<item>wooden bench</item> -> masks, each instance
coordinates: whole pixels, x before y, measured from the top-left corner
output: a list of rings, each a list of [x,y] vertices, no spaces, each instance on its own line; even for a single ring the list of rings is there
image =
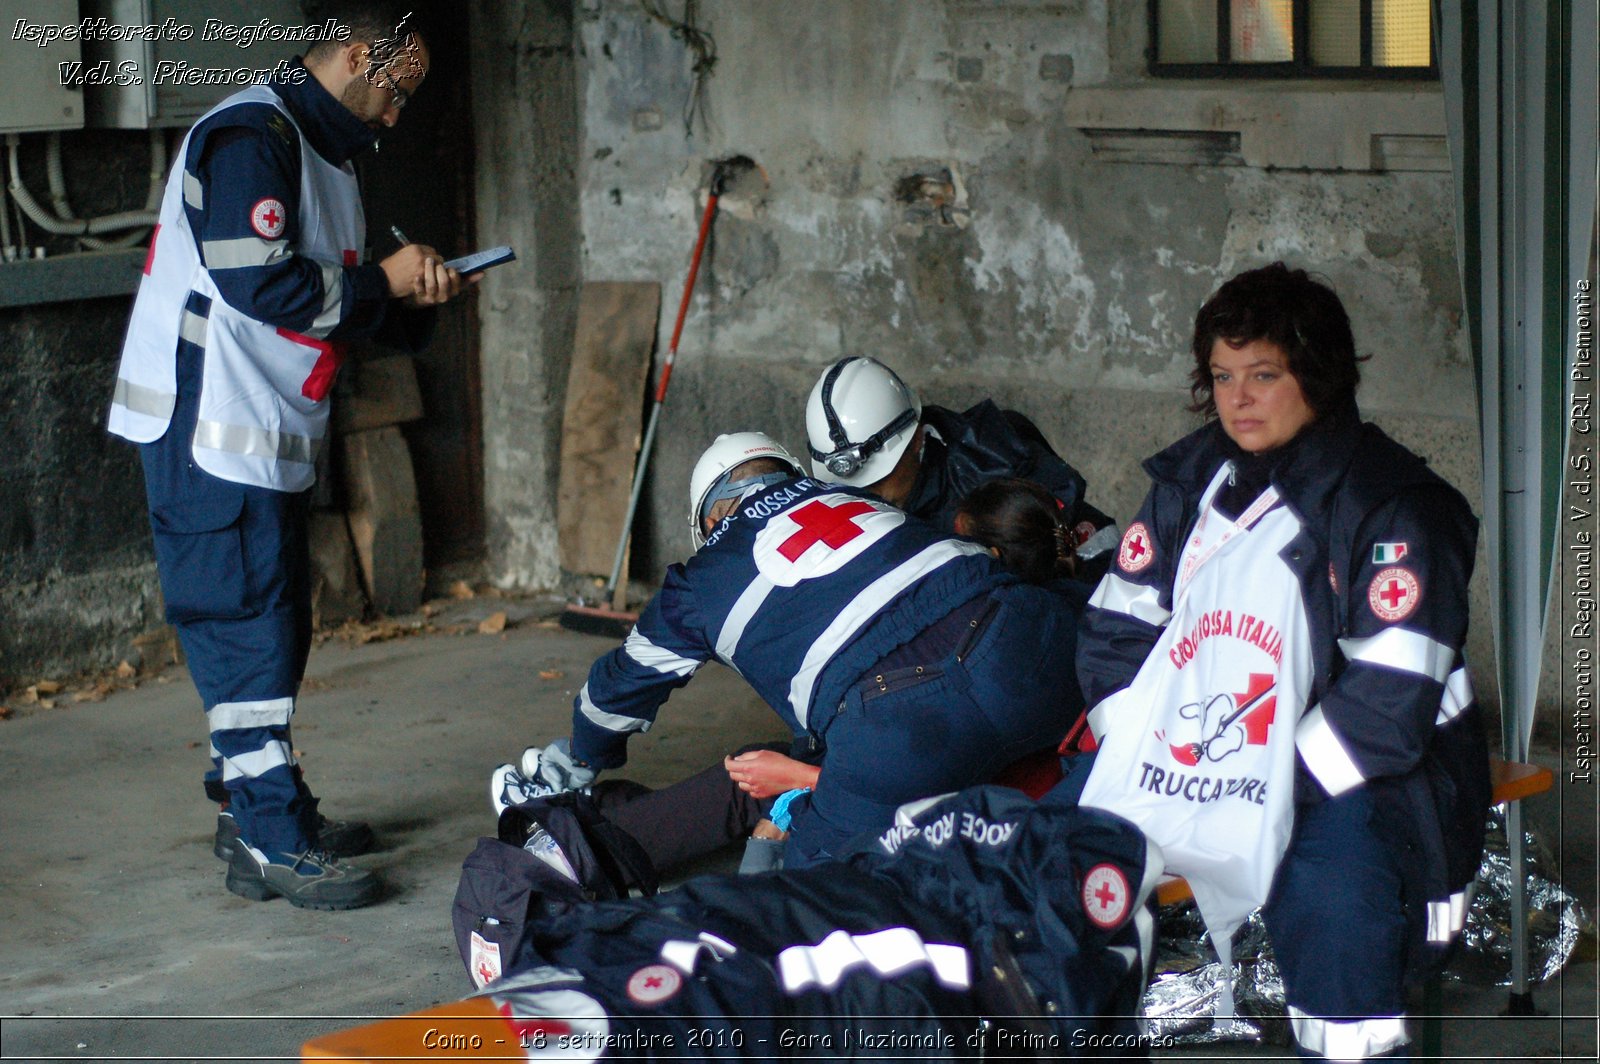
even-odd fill
[[[1555,782],[1552,769],[1537,765],[1491,758],[1492,806],[1522,800],[1550,790]],[[1423,1010],[1417,1060],[1439,1060],[1442,1046],[1442,1026],[1440,1012],[1442,1005],[1442,991],[1439,975],[1427,979],[1423,989]],[[1192,900],[1192,893],[1187,882],[1180,877],[1169,877],[1157,885],[1157,903],[1163,906]]]

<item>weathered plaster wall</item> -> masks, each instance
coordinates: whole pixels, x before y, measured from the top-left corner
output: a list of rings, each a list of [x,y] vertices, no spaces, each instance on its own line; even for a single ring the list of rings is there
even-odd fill
[[[667,346],[713,159],[745,154],[762,167],[725,194],[685,329],[635,539],[632,572],[647,583],[683,554],[682,491],[694,458],[716,432],[763,427],[798,451],[804,446],[802,398],[822,367],[843,354],[872,354],[894,364],[930,401],[959,406],[989,395],[1030,414],[1089,479],[1093,500],[1126,521],[1146,487],[1137,460],[1188,429],[1186,340],[1194,311],[1222,279],[1279,257],[1324,273],[1348,303],[1368,365],[1362,397],[1366,413],[1430,459],[1478,505],[1478,451],[1471,370],[1461,316],[1438,86],[1378,90],[1336,83],[1283,104],[1279,86],[1157,83],[1143,73],[1144,24],[1128,4],[1025,2],[974,4],[828,0],[772,5],[705,0],[700,26],[715,35],[717,64],[704,86],[704,120],[684,129],[693,83],[684,43],[630,0],[481,6],[475,36],[480,145],[503,144],[502,162],[480,170],[480,229],[528,247],[537,264],[533,279],[490,278],[483,319],[490,576],[508,586],[548,586],[559,579],[552,515],[560,413],[579,280],[658,280],[664,291],[659,350]],[[1490,630],[1480,563],[1471,654],[1487,662]],[[1151,100],[1177,100],[1198,117],[1140,116]],[[922,177],[948,182],[938,203],[916,195]],[[1104,117],[1130,89],[1122,129]],[[1176,129],[1167,140],[1139,130]]]
[[[938,403],[1010,392],[1089,473],[1096,497],[1125,517],[1143,489],[1133,463],[1147,446],[1179,431],[1191,316],[1210,290],[1236,271],[1281,257],[1325,273],[1350,305],[1363,350],[1374,354],[1363,395],[1368,412],[1424,440],[1454,441],[1458,431],[1417,420],[1422,414],[1452,422],[1473,416],[1471,369],[1460,324],[1448,173],[1283,172],[1240,166],[1163,165],[1102,154],[1066,114],[1075,88],[1108,85],[1112,68],[1105,6],[1093,3],[701,5],[719,54],[707,91],[711,127],[686,138],[679,116],[690,85],[683,48],[630,2],[585,3],[579,12],[584,117],[580,183],[585,278],[659,278],[670,306],[679,297],[708,160],[740,152],[761,163],[771,184],[758,198],[729,196],[681,345],[675,388],[665,415],[659,484],[670,484],[716,430],[768,425],[795,448],[803,444],[796,407],[810,378],[834,357],[862,353],[885,358]],[[904,178],[948,169],[957,194],[948,225],[895,197]],[[658,525],[675,530],[678,491],[657,491]],[[671,559],[682,546],[656,541],[651,562]]]
[[[1126,521],[1145,490],[1137,459],[1186,430],[1187,336],[1195,309],[1234,272],[1280,258],[1321,271],[1348,303],[1366,366],[1365,412],[1428,456],[1477,503],[1478,458],[1471,367],[1461,324],[1448,171],[1440,171],[1441,107],[1431,171],[1288,169],[1244,165],[1236,142],[1174,165],[1158,143],[1109,144],[1073,116],[1074,92],[1157,84],[1141,73],[1142,28],[1115,4],[1024,2],[974,4],[828,0],[772,5],[705,0],[700,23],[715,35],[718,60],[704,90],[708,121],[684,132],[691,62],[682,44],[629,0],[579,0],[576,22],[581,137],[576,149],[583,279],[656,279],[663,285],[662,350],[681,291],[711,160],[740,153],[759,162],[768,182],[742,180],[725,198],[688,320],[657,446],[633,572],[645,579],[684,554],[682,488],[695,455],[719,431],[764,427],[798,452],[804,445],[802,399],[819,370],[842,354],[872,354],[894,365],[932,401],[957,406],[989,394],[1030,414],[1088,476],[1093,500]],[[548,574],[554,545],[523,499],[510,508],[501,578],[517,583]],[[942,212],[900,194],[908,179],[949,172],[952,199]],[[1336,84],[1340,107],[1362,114],[1386,101]],[[1401,90],[1411,114],[1438,107],[1436,84]],[[552,454],[489,459],[547,477]],[[1270,110],[1274,86],[1256,86],[1228,108]],[[1478,608],[1476,654],[1486,661],[1489,621]],[[1294,129],[1310,145],[1351,132]],[[494,179],[519,189],[521,176],[503,168]],[[537,385],[545,402],[560,386],[548,377]],[[549,335],[550,321],[521,331]]]

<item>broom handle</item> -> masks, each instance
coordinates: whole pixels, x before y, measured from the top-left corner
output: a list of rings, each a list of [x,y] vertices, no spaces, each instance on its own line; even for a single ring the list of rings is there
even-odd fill
[[[634,516],[639,502],[659,419],[670,379],[704,248],[717,207],[720,181],[714,178],[697,238],[672,334],[655,393],[625,516],[605,593],[608,600],[613,596],[621,578],[621,572]]]

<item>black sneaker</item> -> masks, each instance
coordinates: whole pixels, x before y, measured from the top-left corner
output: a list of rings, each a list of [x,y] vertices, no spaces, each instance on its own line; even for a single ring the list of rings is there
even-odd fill
[[[226,878],[226,887],[232,893],[252,900],[265,901],[280,895],[297,907],[324,910],[342,910],[358,908],[376,902],[382,893],[381,883],[373,872],[353,865],[340,863],[324,851],[313,849],[301,854],[276,854],[269,860],[265,854],[245,844],[235,843]]]
[[[363,822],[334,821],[318,815],[318,837],[314,846],[335,858],[349,858],[370,852],[376,839],[369,825]],[[213,843],[213,853],[219,860],[230,861],[239,832],[236,819],[226,810],[219,812]]]

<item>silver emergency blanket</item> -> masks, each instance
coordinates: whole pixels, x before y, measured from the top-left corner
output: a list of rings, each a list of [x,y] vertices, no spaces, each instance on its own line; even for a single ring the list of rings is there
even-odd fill
[[[1143,999],[1149,1037],[1184,1046],[1239,1041],[1289,1043],[1283,986],[1260,912],[1252,913],[1235,939],[1235,1020],[1221,1026],[1213,1022],[1220,968],[1195,904],[1187,902],[1162,908],[1154,978]],[[1444,977],[1480,985],[1511,985],[1511,870],[1504,812],[1499,807],[1491,813],[1485,851],[1459,949]],[[1532,832],[1524,832],[1527,884],[1529,979],[1536,984],[1554,976],[1570,958],[1584,935],[1595,936],[1593,917],[1546,872],[1553,864],[1545,846]]]

